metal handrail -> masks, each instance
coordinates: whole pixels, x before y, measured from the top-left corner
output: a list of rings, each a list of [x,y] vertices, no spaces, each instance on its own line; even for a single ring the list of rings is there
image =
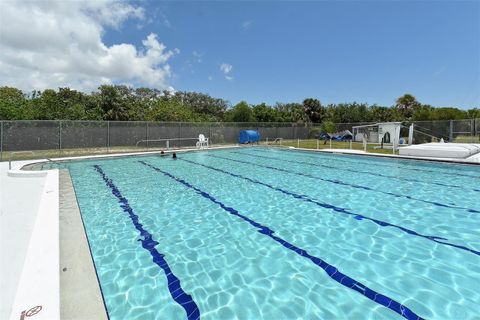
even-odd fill
[[[60,168],[60,167],[65,166],[64,164],[57,161],[53,160],[49,158],[46,158],[47,161],[55,164]],[[43,170],[43,165],[42,168]]]
[[[282,146],[283,138],[275,138],[271,143],[273,144],[278,142],[276,141],[280,142],[280,146],[281,144]],[[266,139],[266,145],[268,145],[269,144],[268,137]]]
[[[14,154],[29,153],[34,155],[35,153],[32,151],[14,151],[9,154],[9,170],[11,170],[11,166],[12,156]]]
[[[176,138],[158,139],[143,139],[136,142],[136,146],[137,148],[140,143],[156,142],[160,142],[165,141],[169,142],[170,141],[191,140],[199,140],[198,136],[197,138]],[[204,140],[209,141],[209,138],[207,137],[204,138],[206,139]]]
[[[440,140],[440,138],[436,136],[423,132],[419,130],[415,129],[417,127],[433,132],[434,131],[427,129],[429,128],[424,128],[420,126],[419,126],[414,123],[414,128],[414,132],[427,136],[431,138],[436,138],[434,139]],[[402,125],[401,126],[402,128],[409,129],[409,127]]]

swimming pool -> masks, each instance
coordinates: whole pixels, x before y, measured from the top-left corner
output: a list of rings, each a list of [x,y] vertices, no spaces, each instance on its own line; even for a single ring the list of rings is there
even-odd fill
[[[214,151],[182,153],[177,161],[159,155],[67,162],[73,182],[108,313],[111,319],[232,319],[314,319],[393,319],[397,318],[474,319],[480,312],[480,237],[480,167],[353,156],[324,154],[252,147]]]

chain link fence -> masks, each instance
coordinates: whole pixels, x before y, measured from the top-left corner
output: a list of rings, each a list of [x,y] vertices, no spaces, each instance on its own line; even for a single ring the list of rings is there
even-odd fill
[[[0,160],[4,160],[19,158],[42,158],[88,154],[98,154],[114,152],[128,152],[158,150],[168,148],[195,147],[199,134],[203,134],[209,138],[209,142],[216,145],[237,143],[238,135],[241,130],[251,129],[260,130],[263,139],[273,140],[278,137],[286,139],[308,139],[311,129],[311,125],[291,123],[196,123],[172,122],[100,121],[40,121],[0,121]]]
[[[273,141],[277,138],[294,141],[298,146],[300,140],[316,139],[320,131],[320,124],[274,123],[211,123],[108,121],[0,121],[0,160],[24,158],[43,158],[80,155],[158,150],[168,148],[194,147],[200,133],[209,138],[211,145],[236,144],[240,130],[253,129],[259,131],[263,141]],[[480,119],[468,119],[464,120],[428,121],[415,121],[414,143],[422,143],[438,140],[442,138],[446,141],[476,143],[480,143]],[[352,132],[352,127],[372,123],[336,123],[336,131],[348,130]],[[405,123],[405,127],[401,132],[402,137],[409,136],[407,127],[411,123]]]

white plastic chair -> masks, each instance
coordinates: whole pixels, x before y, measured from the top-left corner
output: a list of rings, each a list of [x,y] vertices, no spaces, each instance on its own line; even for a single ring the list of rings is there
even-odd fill
[[[198,141],[196,144],[196,147],[200,149],[201,148],[207,147],[208,149],[209,143],[209,138],[204,138],[206,137],[202,134],[199,134]]]

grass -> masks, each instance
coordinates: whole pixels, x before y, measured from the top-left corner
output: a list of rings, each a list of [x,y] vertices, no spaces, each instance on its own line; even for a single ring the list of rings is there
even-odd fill
[[[89,148],[57,149],[43,150],[21,151],[22,153],[6,151],[2,152],[1,161],[7,161],[11,158],[12,161],[50,158],[60,158],[93,155],[102,155],[120,153],[129,153],[166,150],[165,148],[155,147],[145,148],[147,147],[123,146],[118,147],[112,147],[108,148],[104,147],[98,148]],[[317,140],[313,139],[307,140],[300,140],[300,148],[317,149]],[[349,149],[350,147],[349,142],[344,142],[332,141],[331,149]],[[392,154],[392,149],[374,149],[374,145],[368,145],[367,151],[374,153]],[[297,140],[284,140],[282,144],[284,146],[290,146],[297,147]],[[352,142],[352,149],[359,150],[363,150],[363,146],[362,143]],[[331,147],[327,140],[327,144],[323,144],[325,141],[319,141],[319,149],[327,149]],[[185,148],[191,148],[194,146],[184,147]],[[176,147],[174,149],[182,149]]]
[[[480,136],[473,136],[459,135],[454,138],[454,142],[457,143],[474,143],[479,144],[480,142]]]
[[[282,143],[283,146],[290,146],[311,149],[317,149],[317,139],[309,139],[307,140],[300,140],[299,142],[296,140],[284,140]],[[331,142],[331,148],[328,140],[326,144],[321,139],[318,143],[318,149],[350,149],[350,142],[334,141]],[[377,147],[380,145],[367,144],[367,152],[373,153],[384,154],[393,154],[392,149],[376,149],[373,147]],[[352,142],[352,150],[364,150],[362,142]],[[398,154],[397,150],[394,154]]]
[[[12,161],[50,158],[57,158],[92,155],[101,155],[117,153],[128,153],[166,150],[165,148],[155,147],[145,148],[147,147],[123,146],[118,147],[86,148],[40,150],[26,151],[21,153],[4,151],[1,156],[1,161],[7,161],[11,158]],[[299,141],[295,140],[283,140],[282,146],[290,146],[311,149],[317,149],[317,139],[308,139]],[[318,144],[318,149],[350,149],[350,142],[332,141],[331,144],[331,148],[328,140],[326,144],[321,139]],[[462,136],[457,136],[454,142],[475,143],[480,143],[480,137]],[[375,147],[379,145],[369,144],[367,147],[367,152],[382,154],[393,154],[392,149],[375,149]],[[359,142],[352,142],[352,149],[357,150],[363,150],[363,144]],[[398,154],[397,150],[394,154]],[[191,146],[187,148],[193,148]]]

